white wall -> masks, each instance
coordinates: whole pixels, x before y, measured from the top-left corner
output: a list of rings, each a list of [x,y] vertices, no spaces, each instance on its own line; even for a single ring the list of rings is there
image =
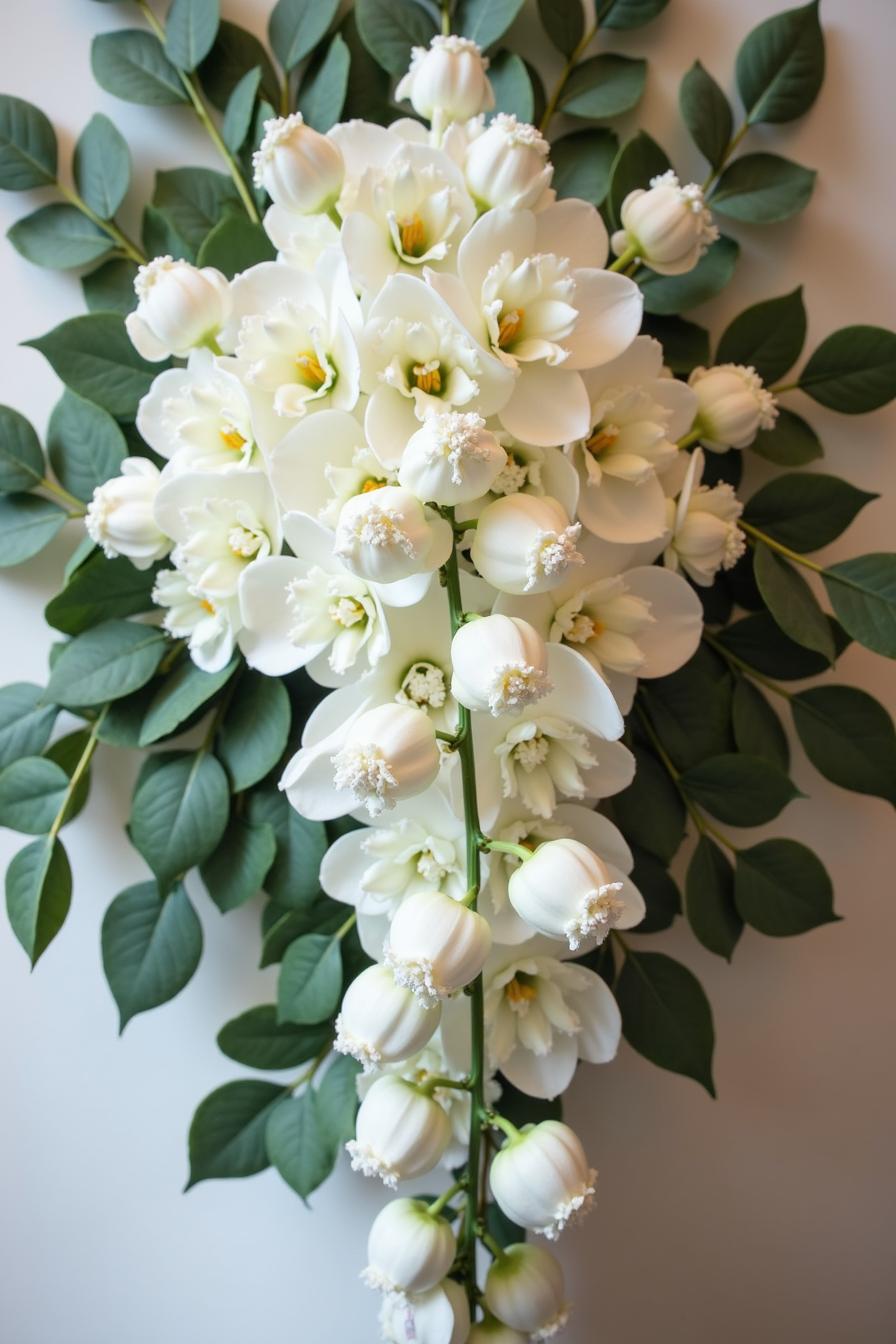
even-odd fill
[[[565,1339],[606,1344],[803,1344],[883,1344],[894,1337],[893,1219],[894,1003],[889,987],[896,920],[889,807],[822,783],[795,748],[793,775],[812,801],[795,803],[772,829],[817,846],[834,877],[842,923],[778,943],[747,932],[730,967],[697,947],[684,928],[648,941],[684,959],[704,981],[716,1013],[718,1101],[624,1049],[615,1066],[581,1073],[570,1096],[569,1116],[586,1136],[601,1172],[599,1204],[586,1228],[560,1244],[579,1312]],[[10,932],[0,929],[0,1191],[0,1338],[7,1344],[242,1344],[247,1339],[374,1340],[373,1300],[356,1278],[378,1193],[343,1167],[306,1210],[271,1172],[244,1182],[202,1184],[183,1198],[186,1127],[194,1106],[212,1087],[243,1072],[217,1053],[213,1035],[229,1015],[273,996],[273,976],[256,971],[256,909],[221,917],[200,898],[207,948],[197,977],[175,1002],[132,1023],[121,1041],[99,961],[99,920],[112,895],[143,874],[122,834],[133,767],[105,748],[99,753],[88,812],[66,833],[76,878],[73,913],[33,976]],[[711,315],[715,328],[750,302],[807,283],[811,344],[848,321],[894,322],[892,128],[894,37],[892,0],[824,0],[830,70],[820,103],[804,121],[754,138],[823,171],[809,212],[791,223],[742,233],[745,253],[739,277]],[[0,88],[36,100],[56,122],[65,151],[93,110],[106,110],[129,137],[144,188],[152,165],[212,161],[185,111],[132,108],[97,90],[89,73],[91,33],[133,20],[130,7],[70,0],[32,0],[3,25]],[[685,170],[700,168],[676,121],[677,81],[696,54],[729,87],[736,42],[759,19],[783,7],[777,0],[673,0],[661,21],[608,45],[652,58],[643,119]],[[80,309],[77,281],[31,268],[4,246],[0,399],[23,409],[41,429],[59,389],[40,356],[16,345]],[[892,500],[896,495],[893,412],[852,420],[810,407],[826,447],[826,468],[884,494],[830,551],[833,558],[892,546]],[[3,680],[43,678],[49,635],[40,617],[72,542],[66,538],[24,571],[3,574]],[[853,646],[841,661],[840,678],[894,702],[891,666]],[[257,27],[268,4],[229,0],[227,14]],[[6,195],[0,201],[4,227],[33,203]],[[4,832],[3,859],[22,842]]]

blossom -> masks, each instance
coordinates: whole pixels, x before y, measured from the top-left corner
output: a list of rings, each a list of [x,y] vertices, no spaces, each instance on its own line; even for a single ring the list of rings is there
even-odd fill
[[[128,457],[121,462],[121,475],[111,478],[95,488],[85,519],[85,527],[92,540],[101,547],[107,558],[126,556],[137,569],[144,570],[168,554],[172,545],[170,537],[160,530],[154,518],[154,505],[160,482],[160,470],[146,457]]]
[[[539,634],[525,620],[493,614],[476,621],[470,621],[460,628],[453,638],[451,647],[452,677],[452,692],[459,701],[470,709],[485,710],[496,716],[508,712],[517,712],[541,698],[553,688],[547,672],[547,650]]]
[[[424,1004],[430,1004],[463,988],[480,973],[491,947],[491,931],[481,915],[438,891],[420,891],[409,897],[400,905],[392,920],[384,955],[385,964],[392,969],[396,983],[411,988]]]
[[[397,984],[390,967],[373,964],[351,982],[343,998],[341,1009],[336,1021],[335,1050],[358,1059],[366,1073],[384,1063],[398,1062],[418,1053],[427,1043],[439,1024],[440,1006],[423,1005],[412,991]]]
[[[435,35],[428,48],[412,47],[410,68],[395,88],[395,100],[409,100],[417,113],[433,123],[434,130],[438,135],[447,122],[457,120],[465,121],[494,107],[494,95],[486,73],[489,63],[476,43],[470,39],[453,35]]]
[[[625,911],[625,905],[619,895],[623,884],[614,878],[598,855],[578,840],[561,838],[546,842],[512,874],[509,884],[509,898],[517,913],[537,931],[551,938],[566,938],[571,951],[577,950],[583,942],[603,943],[612,928],[619,924]]]
[[[492,1194],[503,1212],[519,1225],[555,1240],[567,1225],[584,1217],[591,1208],[597,1172],[590,1166],[579,1138],[569,1126],[557,1120],[547,1120],[527,1128],[506,1142],[493,1161],[490,1174]]]
[[[174,639],[186,639],[191,659],[203,671],[210,673],[221,671],[232,657],[239,627],[239,616],[236,600],[220,599],[212,601],[179,570],[163,570],[157,575],[152,594],[153,601],[164,610],[162,625]]]
[[[449,523],[424,506],[411,491],[400,486],[385,486],[352,497],[342,506],[335,530],[334,551],[348,569],[359,577],[382,584],[390,584],[423,573],[430,573],[446,562],[453,545],[453,534]]]
[[[353,1170],[378,1177],[393,1190],[399,1181],[425,1174],[438,1163],[450,1139],[451,1131],[447,1116],[437,1102],[416,1086],[395,1075],[384,1075],[375,1082],[363,1100],[356,1119],[355,1138],[346,1143]]]
[[[380,1212],[371,1227],[368,1239],[368,1264],[361,1276],[366,1285],[391,1294],[420,1294],[434,1288],[451,1268],[456,1254],[456,1241],[449,1223],[437,1213],[430,1213],[426,1202],[405,1198],[390,1201]]]
[[[495,435],[485,428],[485,420],[475,412],[448,412],[428,416],[421,428],[412,435],[402,455],[398,477],[399,483],[422,499],[446,506],[473,502],[486,494],[507,464],[507,454]]]
[[[464,1344],[468,1337],[470,1318],[467,1297],[462,1285],[451,1279],[446,1279],[426,1293],[411,1295],[404,1298],[387,1296],[384,1300],[380,1316],[382,1337],[386,1344],[407,1344],[410,1340],[417,1344]]]
[[[582,564],[583,558],[575,546],[582,526],[571,522],[559,502],[547,496],[513,494],[493,501],[485,507],[479,517],[471,549],[471,558],[480,574],[499,591],[518,594],[542,592],[560,583],[571,566]]]
[[[557,1259],[545,1248],[524,1243],[507,1246],[491,1265],[485,1283],[485,1301],[488,1309],[504,1323],[523,1332],[533,1340],[543,1340],[554,1336],[566,1323],[568,1315],[563,1274]]]
[[[692,270],[706,250],[720,235],[705,204],[702,190],[695,182],[682,187],[674,171],[670,170],[651,179],[649,190],[638,189],[625,196],[620,209],[621,229],[614,234],[611,241],[615,255],[632,254],[653,270],[663,275],[677,275]]]
[[[711,586],[719,569],[729,570],[745,552],[746,544],[744,534],[737,525],[743,506],[728,483],[721,483],[711,488],[699,484],[704,462],[702,451],[698,448],[693,453],[686,477],[677,501],[667,501],[668,525],[672,535],[663,557],[666,565],[675,571],[680,566],[696,584],[706,587]]]
[[[215,339],[228,318],[231,303],[229,282],[221,272],[211,267],[198,268],[183,260],[175,260],[170,256],[160,256],[139,267],[133,285],[138,299],[137,309],[125,317],[125,327],[134,347],[143,358],[157,363],[172,355],[185,356],[195,347],[208,344],[214,346]]]
[[[519,121],[511,114],[499,113],[482,133],[471,141],[467,150],[464,168],[467,182],[472,195],[484,211],[499,205],[514,209],[531,209],[540,204],[548,191],[554,168],[548,161],[549,144],[535,127]]]
[[[734,364],[725,364],[708,368],[700,367],[693,370],[687,382],[696,395],[698,406],[695,427],[705,447],[722,452],[730,447],[744,448],[753,442],[759,430],[769,430],[773,428],[778,416],[776,400],[753,367]]]
[[[215,365],[211,352],[203,349],[191,351],[187,367],[167,370],[159,375],[139,404],[136,424],[141,437],[161,456],[167,459],[166,473],[185,471],[226,471],[258,466],[250,403],[245,390],[238,378]]]
[[[354,416],[344,411],[319,410],[311,417],[305,417],[292,427],[277,444],[270,456],[269,469],[270,478],[283,510],[310,515],[331,530],[335,529],[343,505],[356,495],[370,493],[381,486],[397,484],[396,471],[383,465],[368,446],[362,426]]]
[[[306,124],[300,111],[284,117],[265,120],[263,138],[253,157],[254,180],[256,186],[264,189],[275,204],[302,215],[324,213],[333,206],[341,191],[344,174],[343,157],[334,141]]]

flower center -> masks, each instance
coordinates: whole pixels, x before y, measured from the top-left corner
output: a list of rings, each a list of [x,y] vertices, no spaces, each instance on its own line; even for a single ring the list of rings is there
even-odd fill
[[[398,228],[402,251],[409,256],[420,257],[426,249],[425,227],[422,219],[418,212],[398,222]]]
[[[312,351],[307,351],[296,356],[296,364],[299,381],[311,389],[317,391],[327,382],[327,374],[316,354]]]
[[[376,490],[381,488],[387,484],[386,479],[379,479],[371,476],[363,481],[360,488],[359,493],[364,494],[368,494]]]
[[[425,393],[432,395],[438,395],[442,390],[442,378],[439,360],[434,359],[422,364],[416,364],[411,367],[416,387]]]
[[[500,348],[505,349],[513,342],[519,333],[526,311],[521,307],[513,309],[506,313],[502,312],[498,327],[498,344]]]
[[[578,612],[570,620],[567,628],[564,632],[564,638],[568,643],[584,644],[594,637],[600,634],[605,630],[605,626],[599,621],[582,612]]]
[[[560,532],[540,531],[530,547],[527,559],[527,576],[526,591],[530,590],[540,578],[562,573],[571,565],[580,565],[584,563],[584,558],[576,548],[575,544],[581,530],[581,524],[575,522]]]
[[[241,526],[231,527],[228,537],[228,543],[231,553],[239,559],[250,559],[255,556],[262,547],[263,539],[260,534]]]
[[[538,700],[553,689],[553,684],[548,676],[539,669],[527,664],[506,664],[496,668],[488,693],[489,708],[493,715],[521,708]]]
[[[199,602],[200,607],[209,615],[216,615],[216,609],[213,603],[207,599],[200,599]]]
[[[328,607],[328,614],[333,623],[347,629],[366,619],[366,613],[362,604],[356,600],[342,595],[336,600],[330,603]]]
[[[601,428],[596,428],[592,435],[586,441],[584,446],[594,457],[598,457],[601,453],[614,444],[620,435],[620,429],[615,425],[609,424]]]
[[[219,430],[220,438],[227,447],[235,451],[239,451],[243,448],[247,441],[234,427]]]
[[[535,736],[519,743],[513,748],[512,754],[515,761],[528,773],[545,762],[549,754],[550,748],[549,740],[539,731]]]
[[[504,995],[514,1010],[526,1005],[538,997],[538,992],[534,977],[523,972],[517,972],[513,979],[505,986]]]
[[[330,759],[334,769],[334,783],[336,788],[349,790],[358,802],[365,802],[371,816],[377,815],[387,806],[391,805],[388,795],[397,782],[388,762],[385,758],[380,747],[374,743],[346,745]]]
[[[421,708],[441,709],[445,704],[447,696],[447,686],[445,674],[438,666],[426,661],[413,663],[403,678],[395,698],[398,702]]]

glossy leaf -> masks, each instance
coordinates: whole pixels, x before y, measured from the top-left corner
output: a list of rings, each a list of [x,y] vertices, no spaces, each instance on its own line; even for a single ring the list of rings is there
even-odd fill
[[[301,1095],[291,1097],[273,1110],[267,1121],[266,1134],[266,1147],[270,1161],[287,1184],[307,1203],[307,1197],[322,1184],[333,1169],[336,1155],[317,1107],[317,1098],[313,1089],[307,1088]]]
[[[861,644],[887,657],[896,657],[896,556],[890,553],[872,553],[836,564],[826,569],[822,577],[836,616],[848,633]]]
[[[339,1001],[342,979],[341,953],[339,940],[325,934],[312,933],[295,940],[288,949],[282,960],[278,985],[278,1021],[312,1025],[325,1021],[335,1012]]]
[[[708,950],[730,960],[743,928],[743,922],[735,907],[733,895],[734,871],[730,862],[720,847],[709,836],[701,835],[688,866],[685,889],[687,919],[696,937]]]
[[[313,58],[303,78],[297,101],[297,108],[302,114],[306,123],[322,133],[327,131],[339,121],[345,103],[350,71],[350,52],[344,39],[338,32],[333,37],[326,48]]]
[[[634,952],[628,949],[616,986],[615,994],[621,1010],[624,1037],[632,1047],[658,1066],[695,1079],[714,1097],[715,1091],[712,1075],[714,1032],[711,1009],[701,985],[685,966],[664,954],[652,952]]]
[[[896,397],[896,334],[883,328],[865,325],[857,325],[840,329],[827,338],[814,352],[799,377],[799,387],[822,405],[846,414],[857,414],[873,411]]]
[[[94,38],[91,50],[91,67],[95,78],[100,87],[122,100],[143,105],[167,105],[188,102],[188,97],[177,70],[167,57],[160,41],[154,34],[141,29],[124,29],[98,35]]]
[[[406,73],[410,65],[412,46],[427,47],[437,31],[435,21],[429,12],[413,0],[356,0],[354,11],[358,31],[366,48],[382,68],[392,75],[399,77]]]
[[[104,973],[119,1011],[121,1032],[133,1016],[159,1006],[175,997],[191,979],[200,961],[202,948],[201,926],[183,885],[179,883],[164,897],[155,882],[150,881],[131,886],[116,896],[103,918],[101,941]]]
[[[571,56],[581,41],[585,30],[584,8],[581,0],[538,0],[538,10],[543,27],[554,46],[567,58]]]
[[[161,685],[149,707],[141,729],[139,745],[144,747],[170,735],[227,684],[237,669],[238,659],[234,657],[224,668],[214,673],[205,672],[196,666],[189,657],[185,657]]]
[[[275,831],[269,823],[250,823],[236,816],[230,822],[216,849],[201,866],[201,877],[211,898],[222,913],[232,910],[254,897],[261,889],[276,856],[277,848]]]
[[[710,197],[710,205],[714,212],[739,221],[751,223],[771,223],[786,220],[804,209],[812,196],[817,172],[780,156],[767,153],[755,153],[738,157],[726,167]]]
[[[15,222],[6,235],[18,252],[30,262],[51,269],[66,270],[90,264],[108,253],[113,245],[108,235],[74,206],[63,203],[52,203]]]
[[[247,1177],[270,1166],[265,1145],[265,1129],[272,1111],[287,1095],[281,1085],[253,1079],[230,1082],[215,1090],[201,1102],[192,1120],[189,1137],[190,1174],[187,1189],[205,1179]]]
[[[717,168],[723,159],[732,135],[733,123],[731,108],[727,98],[715,80],[698,60],[687,71],[679,87],[679,110],[693,141],[712,167]]]
[[[737,54],[736,65],[737,85],[750,122],[786,122],[803,115],[815,100],[823,82],[825,63],[824,41],[818,15],[818,0],[814,0],[808,5],[775,15],[761,23],[746,37]]]
[[[42,111],[28,101],[3,93],[0,97],[0,189],[10,191],[22,191],[53,184],[56,180],[58,153],[56,134],[50,121]]]
[[[702,646],[685,666],[667,677],[652,679],[642,692],[652,722],[666,750],[678,768],[683,769],[711,755],[718,755],[731,750],[730,712],[732,683],[726,668],[712,651]]]
[[[838,919],[833,910],[833,888],[826,870],[815,854],[804,845],[790,839],[772,839],[738,851],[735,872],[735,901],[742,918],[761,933],[775,937],[795,935]]]
[[[15,761],[0,771],[0,825],[26,834],[41,835],[49,832],[64,801],[69,782],[65,771],[54,762],[38,756],[28,756]]]
[[[89,502],[96,487],[119,473],[128,450],[126,440],[114,418],[103,408],[67,389],[52,411],[47,430],[47,446],[49,458],[58,479],[65,488],[80,499]]]
[[[229,816],[229,793],[224,769],[214,757],[200,752],[192,754],[173,752],[161,755],[153,772],[138,784],[133,800],[129,829],[131,839],[164,889],[183,874],[202,863],[215,849],[223,836]]]
[[[613,53],[606,53],[589,59],[576,66],[566,83],[559,102],[560,109],[569,115],[598,120],[614,117],[632,109],[642,98],[646,79],[646,61]]]
[[[47,689],[47,698],[66,707],[97,705],[126,695],[142,686],[151,678],[169,645],[168,637],[158,628],[124,620],[110,620],[80,634],[65,646],[53,667]]]
[[[739,753],[729,753],[706,759],[684,771],[679,781],[681,787],[692,801],[722,822],[739,827],[759,825],[774,819],[787,804],[799,794],[787,775],[769,762],[757,756]]]
[[[27,494],[10,494],[0,497],[0,568],[16,566],[25,562],[41,551],[57,534],[68,520],[67,512],[58,505],[37,495]]]
[[[767,483],[747,502],[743,517],[754,526],[791,549],[803,553],[818,550],[839,537],[863,507],[879,496],[862,490],[839,478],[819,473],[808,474],[800,472],[784,474]]]
[[[98,550],[77,569],[69,582],[45,608],[45,618],[52,627],[72,636],[112,618],[122,618],[153,609],[152,593],[155,575],[153,570],[138,571],[124,556],[110,561]]]
[[[221,760],[228,770],[234,791],[245,790],[265,777],[276,765],[286,749],[291,723],[291,713],[288,694],[281,681],[250,671],[241,678],[237,693],[227,711],[218,734],[217,750]]]
[[[745,310],[728,325],[720,338],[715,359],[715,363],[733,363],[753,366],[766,385],[770,385],[783,377],[798,359],[804,344],[806,332],[806,315],[801,286],[789,294],[753,305]]]
[[[197,266],[213,266],[229,278],[260,263],[274,260],[276,252],[263,228],[253,223],[244,215],[226,215],[207,235],[197,254]]]
[[[40,483],[45,471],[44,456],[39,439],[30,422],[16,410],[7,406],[0,406],[0,493],[10,493],[30,490]]]
[[[44,699],[45,692],[40,686],[26,682],[16,682],[0,688],[0,769],[22,757],[40,754],[48,742],[59,710],[55,705],[46,703]]]
[[[790,639],[782,632],[769,613],[763,611],[738,619],[715,636],[724,647],[763,674],[783,681],[800,679],[821,673],[829,667],[828,659]],[[837,656],[849,642],[835,622],[827,618],[834,651]]]
[[[896,733],[890,716],[880,703],[864,691],[848,686],[822,685],[795,694],[790,703],[796,729],[809,760],[824,777],[846,789],[883,798],[896,805]]]
[[[101,406],[118,420],[133,420],[140,400],[147,392],[162,366],[145,361],[133,347],[120,318],[108,313],[92,313],[67,320],[43,336],[23,343],[41,352],[63,383],[78,395]]]
[[[639,277],[644,296],[646,312],[662,314],[671,314],[686,311],[713,298],[724,289],[733,277],[740,250],[736,241],[723,235],[712,244],[693,270],[679,276],[661,276],[653,271]]]
[[[789,748],[786,735],[779,718],[761,691],[751,682],[745,678],[738,678],[735,684],[732,706],[732,724],[736,746],[739,751],[763,758],[785,773],[789,767]]]
[[[323,823],[310,821],[300,816],[274,784],[251,792],[248,816],[252,822],[268,821],[274,828],[277,839],[277,857],[265,880],[265,890],[278,903],[291,909],[307,909],[319,894],[318,870],[328,843]]]
[[[752,451],[765,459],[784,466],[802,466],[822,456],[823,450],[817,435],[811,426],[801,417],[783,406],[779,406],[777,420],[773,429],[765,431],[760,430],[751,446]]]
[[[221,129],[222,139],[232,153],[237,153],[245,142],[251,128],[262,73],[260,66],[256,66],[246,72],[234,87],[227,102]]]
[[[57,838],[48,835],[33,841],[14,856],[6,872],[6,905],[10,924],[18,940],[28,955],[33,967],[61,928],[70,907],[72,886],[71,870],[65,849]]]
[[[290,71],[314,49],[325,35],[339,8],[339,0],[278,0],[270,16],[268,31],[271,46],[280,63],[286,71]]]
[[[275,1004],[265,1004],[247,1010],[224,1025],[217,1037],[217,1044],[224,1054],[238,1063],[265,1071],[293,1068],[314,1058],[330,1040],[331,1032],[329,1024],[302,1027],[277,1022]]]
[[[757,542],[754,552],[754,573],[762,596],[771,614],[786,635],[798,643],[821,654],[829,664],[834,661],[835,649],[828,619],[822,610],[808,584],[796,568],[780,557],[770,547]]]
[[[75,180],[80,194],[87,205],[103,219],[111,219],[122,204],[131,180],[131,156],[125,139],[111,120],[100,112],[91,118],[75,145],[73,164]]]
[[[170,61],[180,70],[192,72],[209,53],[215,40],[220,19],[219,0],[172,0],[166,19],[165,32],[165,51]]]
[[[198,251],[208,235],[225,213],[243,209],[231,178],[214,170],[202,168],[179,168],[158,173],[153,198],[153,205],[167,216],[187,243]]]
[[[596,8],[601,27],[608,29],[627,30],[642,26],[658,16],[665,8],[670,0],[598,0]]]
[[[609,128],[587,128],[563,136],[553,143],[551,153],[554,169],[552,185],[560,198],[575,197],[586,200],[597,207],[602,204],[608,192],[612,167],[618,152],[618,137]]]

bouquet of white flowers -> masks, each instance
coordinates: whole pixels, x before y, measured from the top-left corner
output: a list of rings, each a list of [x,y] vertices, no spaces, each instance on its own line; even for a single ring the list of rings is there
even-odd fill
[[[800,291],[755,303],[711,345],[708,331],[679,315],[723,289],[739,255],[717,221],[776,222],[806,206],[815,174],[770,152],[736,154],[752,126],[800,117],[819,94],[825,57],[816,3],[775,16],[748,36],[736,58],[743,123],[699,61],[681,82],[681,113],[708,166],[704,184],[682,183],[659,145],[643,132],[621,145],[605,122],[637,104],[646,63],[617,53],[585,56],[599,28],[630,29],[660,13],[666,0],[599,0],[595,18],[576,0],[539,0],[541,23],[567,63],[552,93],[505,40],[522,0],[360,0],[335,30],[337,0],[278,0],[268,29],[279,72],[259,40],[219,16],[217,0],[173,0],[165,21],[136,0],[148,26],[100,35],[91,60],[101,87],[133,102],[192,106],[228,168],[162,170],[137,243],[115,221],[131,179],[128,147],[108,118],[94,116],[74,149],[74,188],[59,177],[55,131],[34,105],[0,98],[0,188],[60,192],[9,231],[15,248],[38,264],[82,269],[88,311],[32,342],[66,384],[43,446],[20,414],[0,407],[0,564],[25,562],[73,518],[84,530],[45,617],[60,634],[46,688],[19,683],[0,692],[0,822],[35,837],[10,864],[5,891],[11,927],[34,963],[63,926],[73,882],[60,831],[82,808],[96,746],[151,748],[135,787],[128,834],[152,875],[114,897],[102,923],[103,965],[123,1023],[177,995],[199,964],[202,935],[187,886],[227,912],[264,893],[261,965],[279,964],[277,1002],[251,1008],[221,1028],[221,1051],[250,1068],[298,1077],[231,1081],[201,1102],[190,1129],[191,1183],[274,1168],[304,1199],[326,1178],[344,1144],[354,1169],[389,1186],[446,1167],[442,1193],[388,1202],[371,1228],[365,1281],[381,1292],[383,1339],[438,1344],[549,1338],[567,1319],[562,1269],[545,1245],[589,1209],[597,1175],[560,1109],[579,1062],[611,1062],[622,1035],[651,1061],[713,1088],[711,1008],[689,969],[627,936],[664,929],[683,911],[700,943],[729,959],[745,924],[777,937],[835,920],[827,871],[804,844],[775,838],[742,848],[717,827],[762,825],[793,799],[786,736],[767,692],[788,702],[808,758],[834,784],[896,800],[894,732],[885,710],[862,691],[826,684],[793,693],[780,683],[825,671],[851,640],[896,657],[896,559],[875,553],[824,568],[811,558],[873,497],[821,471],[785,470],[744,501],[737,494],[746,450],[796,470],[822,455],[814,430],[785,403],[793,387],[846,414],[871,411],[896,395],[896,335],[865,325],[834,332],[792,376],[806,333]],[[668,869],[691,825],[684,905]],[[48,745],[62,711],[83,725]],[[582,123],[550,145],[558,114]]]

